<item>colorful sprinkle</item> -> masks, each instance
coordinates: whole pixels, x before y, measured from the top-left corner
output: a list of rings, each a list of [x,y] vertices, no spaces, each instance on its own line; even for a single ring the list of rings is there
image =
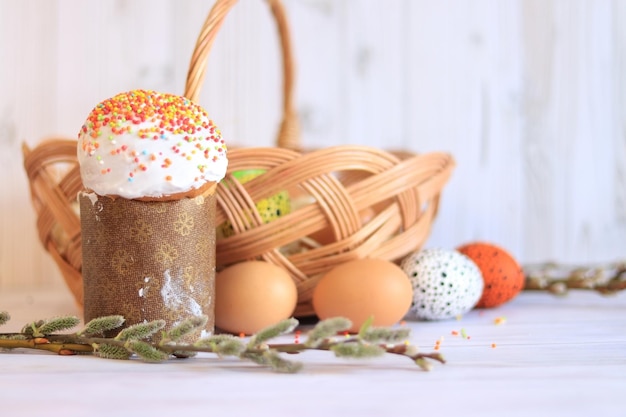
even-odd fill
[[[189,160],[193,162],[192,169],[196,169],[200,158],[207,161],[225,160],[226,147],[223,139],[203,108],[181,96],[159,93],[148,90],[134,90],[119,94],[98,104],[88,116],[79,133],[79,148],[85,157],[95,157],[97,162],[105,167],[99,171],[102,175],[114,172],[120,172],[114,175],[125,175],[130,182],[135,175],[127,175],[159,169],[166,169],[174,164],[178,164],[179,158],[187,165]],[[169,145],[173,151],[165,157],[161,154],[157,155],[146,141],[169,139],[176,141]],[[120,163],[114,161],[111,157],[124,158],[128,161],[123,172],[119,171]],[[190,178],[204,178],[209,173],[203,163],[199,175],[192,174]],[[128,139],[128,134],[136,139],[137,145]],[[117,139],[121,139],[122,135],[121,146],[116,146]],[[210,140],[210,148],[205,140]],[[169,174],[167,181],[172,181]]]
[[[434,350],[439,350],[444,339],[442,335],[435,343]]]

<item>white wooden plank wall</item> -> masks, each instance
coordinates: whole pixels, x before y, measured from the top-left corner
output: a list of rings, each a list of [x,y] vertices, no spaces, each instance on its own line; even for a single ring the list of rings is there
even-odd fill
[[[444,194],[442,208],[428,245],[450,247],[479,238],[503,245],[524,263],[551,260],[570,263],[592,263],[626,258],[626,2],[615,0],[388,0],[285,0],[291,23],[297,63],[297,106],[302,118],[303,142],[308,148],[353,143],[419,151],[450,151],[459,164]],[[21,160],[20,143],[34,144],[51,135],[74,137],[88,112],[97,102],[125,89],[144,88],[181,93],[194,40],[213,1],[207,0],[23,0],[0,0],[0,269],[0,286],[62,285],[56,268],[38,243],[33,212]],[[214,47],[201,100],[231,142],[240,145],[272,145],[279,118],[281,78],[275,28],[263,1],[242,0],[228,17]]]

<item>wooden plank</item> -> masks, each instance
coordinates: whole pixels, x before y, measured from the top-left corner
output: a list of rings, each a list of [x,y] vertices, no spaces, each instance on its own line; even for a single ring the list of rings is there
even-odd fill
[[[408,6],[406,1],[389,1],[383,6],[376,0],[354,2],[346,2],[343,28],[344,46],[342,68],[337,68],[342,79],[343,91],[345,137],[342,143],[365,144],[385,149],[404,149],[407,143],[407,139],[404,129],[406,92],[405,88],[407,76],[406,53],[408,24],[407,13]]]
[[[622,74],[626,74],[626,6],[625,2],[613,1],[611,10],[612,46],[611,54],[613,58],[611,62],[612,72],[612,87],[614,108],[611,114],[611,123],[613,127],[612,136],[614,140],[612,186],[609,191],[609,197],[612,201],[613,212],[614,226],[610,229],[615,233],[614,244],[619,256],[623,256],[626,239],[626,77]]]
[[[520,183],[522,174],[518,151],[521,139],[520,130],[522,121],[519,105],[521,90],[519,19],[517,4],[513,2],[422,2],[409,2],[408,66],[406,116],[407,145],[415,151],[447,151],[452,153],[457,161],[457,166],[450,182],[445,189],[440,213],[428,245],[452,248],[467,241],[480,239],[497,242],[517,254],[520,248],[521,219],[520,206]]]
[[[615,159],[616,150],[610,145],[623,135],[613,124],[616,88],[615,79],[610,76],[612,70],[614,29],[612,25],[620,14],[615,14],[609,2],[587,3],[553,3],[529,1],[524,3],[524,31],[526,96],[524,102],[527,121],[524,140],[525,168],[525,228],[526,232],[524,258],[530,261],[552,259],[558,259],[564,262],[579,262],[605,261],[623,256],[626,240],[626,229],[618,217],[610,196],[616,194],[612,185],[620,180],[623,161]]]
[[[525,174],[524,229],[528,237],[542,235],[542,239],[531,240],[526,238],[524,242],[526,258],[533,261],[552,256],[551,251],[558,233],[554,229],[556,222],[553,210],[557,209],[559,213],[563,213],[563,207],[553,207],[553,200],[562,201],[563,195],[557,194],[559,189],[553,185],[555,170],[552,166],[553,156],[559,154],[550,139],[550,96],[551,78],[554,71],[553,57],[555,53],[555,34],[552,27],[554,16],[554,4],[537,1],[523,2],[523,27],[525,87],[524,106],[527,121],[524,138],[524,170]]]
[[[37,244],[34,213],[31,207],[27,181],[23,171],[21,153],[21,142],[37,139],[43,131],[54,132],[58,129],[56,108],[50,104],[57,93],[53,80],[56,76],[57,21],[49,16],[56,16],[57,8],[56,2],[35,3],[2,2],[0,16],[0,92],[0,174],[3,179],[0,183],[0,238],[0,288],[22,285],[27,286],[47,284],[55,281],[52,263]]]
[[[301,120],[303,146],[310,148],[319,148],[347,142],[347,125],[345,117],[346,95],[345,77],[346,65],[344,24],[348,5],[346,0],[331,1],[327,0],[288,1],[292,30],[294,38],[294,47],[297,66],[296,93],[296,101]]]

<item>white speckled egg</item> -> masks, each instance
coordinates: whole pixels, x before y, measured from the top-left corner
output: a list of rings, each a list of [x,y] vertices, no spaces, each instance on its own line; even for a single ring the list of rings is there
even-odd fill
[[[426,249],[412,254],[403,260],[401,266],[411,281],[413,292],[413,301],[407,317],[426,320],[438,320],[451,318],[466,313],[476,305],[482,294],[484,284],[479,268],[466,256],[455,250],[435,249]]]

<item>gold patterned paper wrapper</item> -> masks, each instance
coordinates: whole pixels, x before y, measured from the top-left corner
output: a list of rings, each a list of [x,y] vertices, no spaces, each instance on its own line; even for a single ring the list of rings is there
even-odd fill
[[[215,260],[215,199],[214,195],[166,201],[142,201],[108,197],[82,191],[79,195],[81,220],[84,298],[84,316],[86,322],[94,318],[107,315],[123,315],[126,319],[125,326],[141,322],[162,319],[166,320],[166,330],[189,316],[207,315],[209,319],[204,332],[211,334],[214,328]],[[186,341],[193,341],[203,333],[199,331],[187,337]]]

